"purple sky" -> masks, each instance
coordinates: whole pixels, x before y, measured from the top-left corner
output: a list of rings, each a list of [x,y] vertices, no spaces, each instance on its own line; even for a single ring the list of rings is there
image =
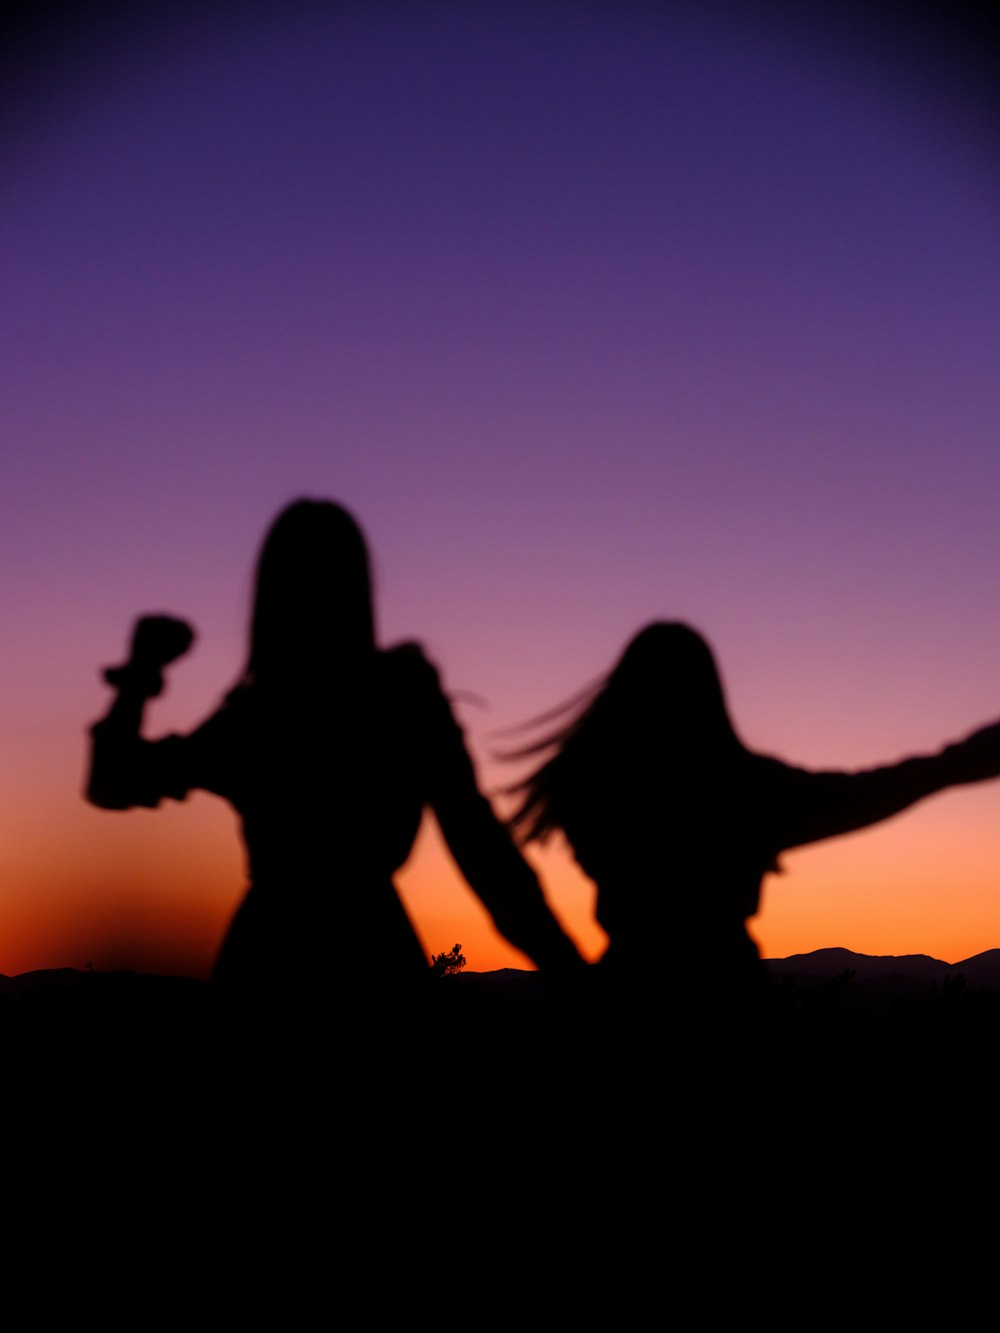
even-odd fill
[[[724,6],[699,19],[683,6],[371,6],[212,9],[151,28],[122,21],[58,58],[37,35],[26,47],[3,153],[4,422],[2,738],[0,821],[11,903],[37,901],[56,829],[68,830],[58,858],[114,856],[115,837],[86,833],[101,816],[77,809],[82,728],[104,702],[94,669],[119,653],[133,612],[165,608],[193,618],[202,636],[155,721],[186,728],[216,700],[241,659],[252,555],[271,514],[299,492],[335,496],[357,512],[375,547],[383,638],[421,637],[453,686],[485,696],[491,711],[465,716],[481,760],[494,730],[550,706],[605,669],[637,625],[655,616],[691,619],[716,643],[737,721],[750,743],[808,764],[856,765],[935,745],[1000,712],[997,503],[1000,486],[1000,213],[995,106],[969,53],[872,22],[793,27],[778,8],[740,19]]]

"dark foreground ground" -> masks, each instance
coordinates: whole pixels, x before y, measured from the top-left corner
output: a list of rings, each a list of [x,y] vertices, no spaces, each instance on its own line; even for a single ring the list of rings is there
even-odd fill
[[[608,1010],[604,995],[548,992],[535,975],[511,972],[445,978],[420,1007],[385,1009],[376,982],[330,994],[317,1012],[269,995],[253,1015],[222,1010],[203,982],[123,973],[38,972],[0,982],[6,1289],[82,1310],[166,1311],[175,1307],[312,1323],[316,1310],[361,1309],[356,1328],[426,1316],[440,1302],[444,1321],[533,1317],[546,1324],[600,1316],[625,1327],[646,1323],[653,1292],[697,1286],[704,1303],[719,1283],[745,1294],[776,1263],[786,1284],[829,1294],[918,1263],[929,1273],[977,1261],[997,1199],[1000,991],[939,966],[882,969],[837,950],[776,966],[767,1003],[742,1016],[720,1015],[710,982],[692,981],[665,1012],[647,999]]]

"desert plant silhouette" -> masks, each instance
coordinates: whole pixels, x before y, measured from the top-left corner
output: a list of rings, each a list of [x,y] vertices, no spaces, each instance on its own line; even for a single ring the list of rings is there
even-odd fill
[[[450,951],[431,956],[431,973],[438,978],[449,977],[459,974],[466,965],[466,959],[462,953],[460,944],[455,944]]]

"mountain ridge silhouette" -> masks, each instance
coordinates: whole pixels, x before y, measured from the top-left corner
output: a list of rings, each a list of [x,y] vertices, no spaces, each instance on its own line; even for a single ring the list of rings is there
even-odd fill
[[[907,978],[924,983],[963,976],[969,985],[1000,990],[1000,947],[988,949],[951,964],[927,954],[869,955],[836,945],[782,957],[762,959],[765,967],[775,979],[785,976],[817,980],[832,979],[851,971],[857,980],[870,980],[881,977]],[[60,991],[83,985],[119,988],[168,986],[174,982],[180,988],[195,988],[209,985],[205,981],[180,974],[146,972],[133,969],[100,970],[64,967],[37,969],[15,974],[0,974],[0,996]],[[486,989],[497,994],[523,989],[540,992],[544,985],[542,975],[536,971],[511,967],[479,971],[468,968],[438,984]],[[705,976],[712,977],[711,957],[705,959]]]

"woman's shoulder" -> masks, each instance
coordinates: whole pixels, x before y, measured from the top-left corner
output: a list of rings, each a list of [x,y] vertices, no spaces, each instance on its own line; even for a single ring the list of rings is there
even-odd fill
[[[413,641],[407,641],[381,651],[383,673],[381,688],[390,713],[395,713],[397,720],[408,728],[429,729],[429,733],[439,737],[443,730],[457,727],[449,699],[443,687],[438,667],[427,655],[422,645]]]
[[[236,720],[254,709],[260,691],[252,682],[240,681],[225,692],[214,709],[205,722]]]
[[[416,641],[405,641],[380,651],[382,669],[393,683],[404,683],[416,688],[434,688],[440,691],[440,671],[427,655],[423,645]]]
[[[747,750],[742,761],[742,779],[760,799],[771,800],[777,795],[784,799],[808,786],[811,774],[807,771],[797,767],[776,756]]]
[[[226,692],[217,705],[189,735],[186,739],[197,746],[212,746],[226,743],[247,724],[255,710],[255,691],[251,685],[241,683]]]

